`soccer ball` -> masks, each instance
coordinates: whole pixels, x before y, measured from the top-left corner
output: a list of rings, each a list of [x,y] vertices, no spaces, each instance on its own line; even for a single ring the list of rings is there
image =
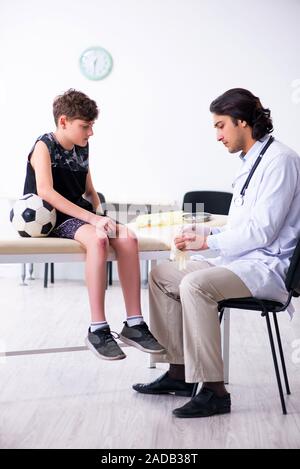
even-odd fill
[[[56,222],[56,210],[47,202],[43,200],[36,194],[26,194],[18,200],[16,202],[10,213],[10,220],[21,237],[44,237],[48,235],[54,227]]]

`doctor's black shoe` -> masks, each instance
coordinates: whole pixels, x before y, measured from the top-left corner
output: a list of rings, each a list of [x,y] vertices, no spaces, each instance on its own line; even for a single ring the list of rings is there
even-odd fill
[[[104,327],[106,328],[99,329],[94,332],[91,332],[89,327],[87,339],[86,337],[85,342],[88,348],[99,358],[107,360],[115,360],[124,359],[126,356],[117,343],[112,335],[109,327]]]
[[[177,380],[170,378],[168,372],[167,372],[161,376],[154,381],[147,384],[143,384],[139,383],[132,386],[134,390],[140,393],[147,394],[173,394],[179,396],[183,396],[190,397],[192,394],[194,386],[194,383],[185,383],[185,381]]]
[[[144,352],[151,353],[161,353],[165,351],[165,348],[161,345],[157,341],[148,328],[147,324],[144,322],[135,326],[129,327],[126,321],[124,321],[124,326],[120,334],[120,338],[125,344],[133,346]]]
[[[217,414],[221,414],[230,413],[231,409],[231,403],[230,394],[228,393],[221,397],[216,396],[214,392],[209,389],[204,387],[200,391],[200,392],[187,403],[183,406],[179,408],[173,410],[173,414],[177,417],[184,418],[207,417]]]

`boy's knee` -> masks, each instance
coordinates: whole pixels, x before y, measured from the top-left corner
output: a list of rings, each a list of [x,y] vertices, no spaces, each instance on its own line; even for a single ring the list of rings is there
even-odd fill
[[[108,249],[109,244],[107,236],[100,236],[102,237],[96,236],[93,241],[93,245],[97,248],[102,251]]]
[[[116,249],[121,248],[126,248],[127,250],[129,249],[135,251],[139,250],[138,249],[138,242],[137,238],[133,235],[129,235],[131,236],[122,237],[118,236],[115,241],[116,241],[114,245],[112,246],[116,248]]]
[[[130,235],[126,238],[126,242],[131,245],[132,245],[137,248],[138,246],[138,241],[135,235],[133,234],[128,234]]]
[[[117,225],[116,237],[119,239],[123,240],[127,240],[130,242],[136,243],[137,245],[137,238],[134,232],[130,230],[125,226],[121,225]]]

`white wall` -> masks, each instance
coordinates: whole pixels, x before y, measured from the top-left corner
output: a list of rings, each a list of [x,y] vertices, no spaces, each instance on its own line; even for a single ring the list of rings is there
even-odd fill
[[[239,0],[55,0],[48,2],[37,0],[0,0],[0,106],[1,150],[0,195],[18,195],[22,192],[27,154],[38,134],[53,130],[52,103],[53,97],[71,87],[82,90],[96,100],[102,110],[95,128],[95,136],[90,140],[92,170],[96,187],[110,199],[153,201],[181,200],[183,193],[191,189],[211,189],[230,190],[232,177],[239,163],[238,158],[228,154],[216,141],[208,109],[210,101],[228,88],[239,86],[248,88],[262,98],[262,103],[272,109],[277,137],[300,152],[299,134],[300,76],[299,58],[300,54],[300,0],[252,0],[246,3]],[[103,81],[93,82],[83,78],[78,67],[78,59],[82,51],[93,44],[108,48],[114,59],[113,73]]]

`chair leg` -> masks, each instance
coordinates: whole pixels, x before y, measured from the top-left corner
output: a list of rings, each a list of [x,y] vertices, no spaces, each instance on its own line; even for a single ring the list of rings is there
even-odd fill
[[[230,344],[230,310],[231,309],[227,308],[224,310],[223,331],[223,352],[224,374],[224,382],[225,384],[229,384],[229,366]]]
[[[287,395],[291,394],[289,384],[286,368],[285,363],[284,355],[282,345],[279,328],[276,313],[273,313],[273,317],[275,328],[277,339],[278,347],[281,360],[282,367],[285,384]]]
[[[45,263],[44,274],[44,288],[47,288],[48,284],[48,263]]]
[[[22,281],[21,285],[26,286],[28,285],[25,283],[26,277],[26,263],[24,263],[22,264],[21,277]]]
[[[224,384],[229,384],[229,352],[230,330],[230,309],[228,308],[222,308],[219,315],[219,321],[221,326],[223,316],[224,318],[223,331],[223,352],[224,374]],[[223,314],[226,313],[226,316]]]
[[[224,311],[224,307],[220,312],[219,317],[219,321],[221,325],[223,317]]]
[[[50,263],[50,279],[51,283],[54,283],[54,263]]]
[[[274,343],[272,331],[269,317],[269,313],[265,310],[265,314],[270,343],[273,359],[274,365],[277,381],[278,387],[281,403],[283,414],[287,414],[284,397],[282,387],[278,364]]]
[[[112,279],[112,261],[108,261],[107,265],[108,269],[108,284],[111,286],[113,282]]]

